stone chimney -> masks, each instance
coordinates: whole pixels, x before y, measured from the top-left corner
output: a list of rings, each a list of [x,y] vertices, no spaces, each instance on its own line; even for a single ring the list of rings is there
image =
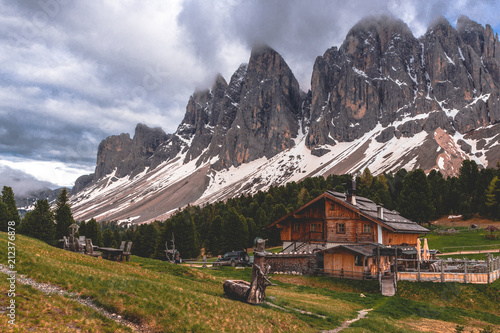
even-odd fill
[[[356,187],[356,182],[355,180],[351,180],[347,182],[346,201],[352,204],[352,205],[356,205],[356,199],[355,195]]]
[[[384,218],[384,213],[383,209],[385,209],[381,206],[377,206],[377,218],[381,220],[385,219]]]

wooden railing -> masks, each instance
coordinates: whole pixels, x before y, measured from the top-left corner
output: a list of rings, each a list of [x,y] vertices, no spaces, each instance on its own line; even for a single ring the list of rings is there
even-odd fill
[[[319,231],[309,231],[303,235],[281,251],[281,252],[286,253],[288,249],[289,250],[292,251],[296,251],[308,244],[313,240],[316,241],[322,241],[319,239],[311,239],[311,234],[323,234],[323,232]],[[302,243],[298,245],[297,244],[297,243]],[[290,248],[294,247],[293,248],[293,249]]]
[[[354,279],[363,280],[371,278],[375,278],[375,276],[370,275],[369,271],[365,272],[353,271],[349,271],[341,269],[339,270],[324,269],[319,272],[319,273],[325,275],[331,276],[332,277],[341,278]]]
[[[465,259],[463,260],[454,260],[450,262],[443,260],[431,260],[430,270],[421,270],[420,263],[417,261],[416,269],[405,269],[397,273],[398,280],[416,281],[453,282],[467,283],[484,284],[489,284],[500,278],[500,257],[494,258],[488,254],[488,260],[479,262]],[[398,263],[412,260],[397,259]]]

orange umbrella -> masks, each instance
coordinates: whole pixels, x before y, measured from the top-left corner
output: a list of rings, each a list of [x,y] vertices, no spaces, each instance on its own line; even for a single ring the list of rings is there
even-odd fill
[[[416,245],[417,255],[418,261],[421,261],[422,260],[421,253],[421,243],[420,238],[417,238],[417,247]]]

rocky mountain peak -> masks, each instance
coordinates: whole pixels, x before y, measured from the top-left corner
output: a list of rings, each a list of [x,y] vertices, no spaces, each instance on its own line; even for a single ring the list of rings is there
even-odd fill
[[[484,33],[484,27],[478,23],[470,19],[468,16],[464,15],[460,15],[457,20],[456,30],[461,34],[465,32],[470,32],[468,33],[475,31],[480,33]]]
[[[437,18],[424,35],[417,39],[405,23],[391,16],[373,16],[360,21],[351,29],[340,47],[332,47],[316,59],[311,79],[311,90],[307,93],[301,92],[297,80],[283,57],[269,45],[257,45],[252,50],[248,64],[241,64],[228,81],[218,74],[209,88],[195,91],[189,98],[184,119],[174,134],[167,135],[159,129],[139,124],[132,140],[127,133],[110,137],[100,143],[95,174],[79,178],[75,186],[83,218],[98,216],[102,219],[117,219],[129,216],[140,216],[140,221],[146,221],[190,203],[202,204],[209,201],[225,199],[312,176],[357,172],[367,167],[375,174],[403,169],[438,169],[445,175],[456,175],[463,158],[472,159],[485,166],[497,164],[500,154],[500,43],[490,26],[484,27],[464,16],[459,17],[456,30],[444,17]],[[115,194],[116,186],[111,185],[118,181],[127,189]]]
[[[253,48],[244,79],[234,120],[224,139],[219,160],[213,168],[225,168],[242,164],[254,160],[263,156],[270,157],[294,145],[293,138],[297,136],[298,130],[298,118],[300,114],[300,107],[301,95],[298,82],[284,59],[273,49],[266,45],[259,45]]]

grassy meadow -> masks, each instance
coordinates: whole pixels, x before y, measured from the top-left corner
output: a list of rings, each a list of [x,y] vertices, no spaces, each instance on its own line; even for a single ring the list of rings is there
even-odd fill
[[[267,287],[267,300],[278,307],[269,305],[253,306],[229,299],[224,296],[222,285],[225,279],[242,279],[250,281],[251,268],[239,269],[224,267],[217,270],[177,266],[161,261],[131,256],[131,262],[114,262],[57,249],[37,240],[19,235],[16,241],[16,268],[18,272],[39,282],[50,283],[92,299],[94,303],[133,322],[143,325],[151,332],[315,332],[334,329],[347,320],[357,317],[357,312],[363,309],[372,309],[365,318],[354,323],[343,332],[420,332],[428,326],[428,332],[435,332],[438,326],[442,332],[453,332],[457,324],[466,326],[468,332],[489,326],[500,332],[500,279],[490,286],[399,282],[398,296],[389,298],[381,296],[376,281],[355,281],[316,277],[280,275],[271,277],[276,286]],[[18,320],[15,328],[8,325],[6,316],[0,313],[0,331],[93,332],[126,332],[130,330],[79,304],[67,297],[44,294],[32,288],[17,284],[16,295]],[[5,275],[1,274],[0,281],[0,307],[4,307],[8,286]],[[0,249],[7,249],[6,233],[0,233]],[[6,251],[0,250],[0,263],[7,264]]]
[[[437,249],[443,252],[453,252],[463,250],[471,249],[471,250],[500,248],[500,239],[488,239],[484,237],[490,233],[482,229],[475,231],[469,231],[467,227],[454,227],[459,233],[452,235],[438,235],[435,233],[431,233],[424,237],[428,238],[429,247],[433,249]],[[466,246],[465,249],[462,247]]]

